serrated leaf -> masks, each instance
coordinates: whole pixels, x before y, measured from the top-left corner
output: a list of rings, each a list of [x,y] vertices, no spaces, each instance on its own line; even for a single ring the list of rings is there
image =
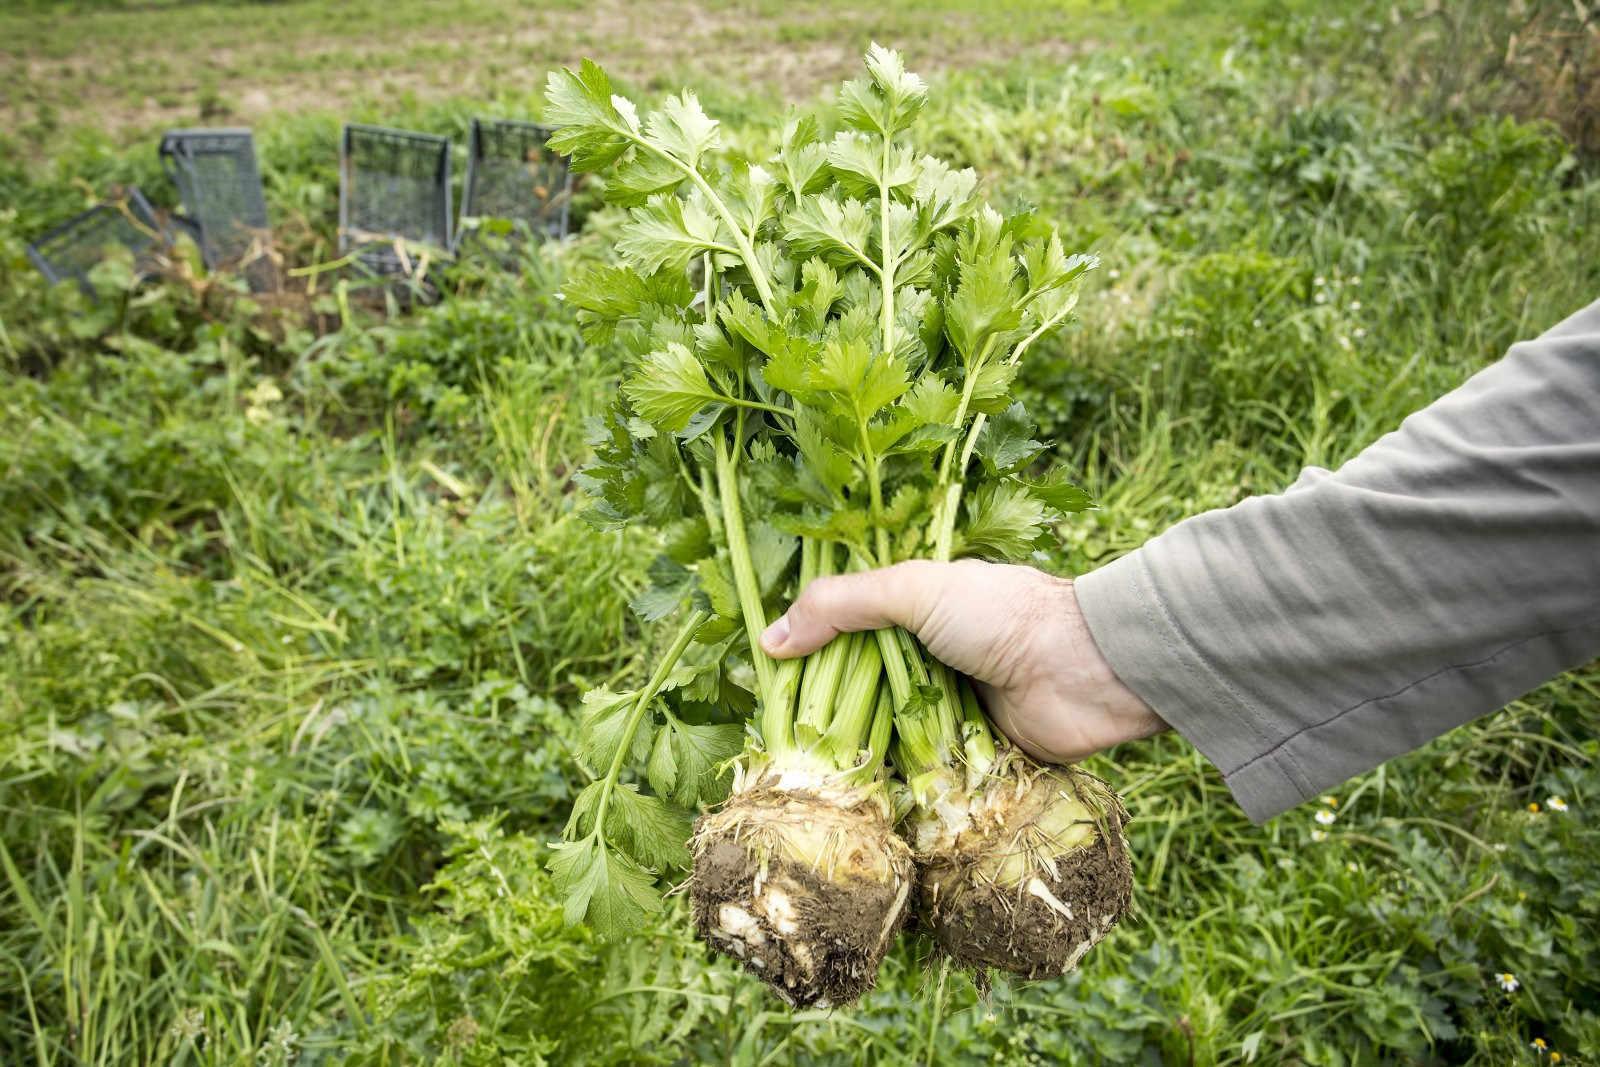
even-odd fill
[[[630,210],[631,221],[617,241],[616,248],[624,260],[642,273],[649,274],[669,267],[677,271],[685,270],[691,259],[708,251],[732,251],[720,238],[720,222],[695,198],[684,199],[673,195],[657,195]]]
[[[1083,511],[1093,506],[1093,500],[1087,492],[1069,481],[1066,472],[1060,468],[1051,471],[1041,479],[1033,480],[1019,476],[1013,479],[1044,505],[1060,513],[1067,514]]]
[[[654,887],[655,876],[627,857],[608,848],[596,838],[590,837],[579,841],[552,844],[553,853],[547,865],[555,891],[564,898],[563,915],[569,925],[586,924],[601,938],[616,938],[633,932],[643,926],[647,919],[661,910],[661,899]]]
[[[867,196],[877,195],[881,187],[885,185],[892,191],[916,182],[919,169],[908,146],[896,145],[890,148],[886,156],[881,138],[849,130],[839,132],[827,147],[827,163],[849,192]]]
[[[815,119],[803,118],[787,122],[783,130],[781,150],[773,161],[777,166],[780,178],[792,197],[819,192],[829,184],[830,176],[826,168],[826,149],[818,142],[818,132]]]
[[[907,484],[899,487],[884,507],[882,518],[884,526],[893,531],[910,526],[925,510],[927,490],[917,486]]]
[[[959,244],[959,282],[945,309],[945,330],[953,346],[969,366],[983,354],[986,343],[994,336],[1014,329],[1021,324],[1024,292],[1012,257],[1009,238],[989,238],[988,231],[999,226],[998,216],[988,212],[971,221]]]
[[[547,76],[545,121],[556,128],[549,141],[551,149],[569,156],[571,169],[578,172],[599,170],[613,162],[630,147],[629,134],[634,132],[614,102],[609,80],[604,71],[590,60],[584,59],[576,72],[569,69],[550,72]]]
[[[804,261],[801,270],[802,286],[791,299],[790,305],[797,315],[799,327],[805,332],[812,333],[820,332],[823,328],[829,313],[842,294],[843,289],[836,271],[820,258],[814,258]]]
[[[670,160],[654,153],[636,151],[631,157],[621,162],[606,182],[605,192],[607,201],[623,206],[633,206],[645,203],[652,195],[673,193],[686,180],[683,171]]]
[[[649,354],[622,386],[622,391],[638,412],[650,425],[668,432],[681,431],[689,425],[691,419],[707,405],[720,402],[723,398],[713,387],[701,364],[685,345],[674,342]]]
[[[702,514],[694,515],[664,523],[662,535],[662,552],[665,557],[688,568],[711,550],[709,525]]]
[[[687,867],[689,860],[687,843],[691,834],[691,817],[687,812],[670,804],[661,797],[642,793],[634,783],[614,783],[610,796],[610,805],[605,817],[605,836],[643,866],[660,870]]]
[[[978,177],[972,167],[954,171],[942,161],[930,156],[925,156],[920,160],[914,195],[927,232],[935,232],[953,226],[969,216],[974,206]]]
[[[900,403],[922,424],[950,424],[960,404],[960,394],[946,382],[935,374],[926,374],[915,383]]]
[[[717,773],[717,768],[740,753],[744,742],[744,731],[738,724],[690,724],[669,716],[667,728],[659,732],[651,760],[650,783],[655,791],[685,808],[692,808],[701,803],[716,803],[726,795],[729,775]]]
[[[896,263],[896,276],[902,284],[925,272],[909,255],[927,236],[921,227],[919,215],[909,206],[896,201],[888,205],[884,215],[887,221],[880,229],[880,257]]]
[[[870,79],[847,82],[841,89],[838,100],[841,119],[854,128],[890,136],[907,127],[926,101],[926,85],[917,75],[907,72],[898,53],[874,44],[870,46],[866,59]]]
[[[655,558],[646,572],[650,583],[631,599],[630,607],[644,622],[658,621],[677,610],[695,587],[695,575],[684,566],[663,555]]]
[[[792,432],[801,460],[831,495],[837,497],[852,480],[855,472],[849,457],[828,438],[823,427],[809,410],[802,409],[797,413]]]
[[[865,203],[855,199],[841,201],[826,195],[800,197],[784,217],[782,223],[784,235],[793,253],[801,256],[824,255],[836,262],[852,261],[869,264],[868,247],[871,223]]]
[[[738,620],[741,616],[737,594],[726,563],[720,557],[708,557],[699,561],[694,568],[701,592],[705,594],[711,609],[717,616]]]
[[[630,737],[628,733],[633,706],[638,694],[632,691],[617,692],[604,685],[583,693],[584,716],[580,723],[576,748],[579,758],[593,771],[605,773],[624,744],[629,746],[628,759],[642,760],[648,752],[650,739],[648,730],[636,727]]]
[[[718,123],[707,115],[693,92],[686,90],[679,95],[669,95],[658,109],[650,115],[645,125],[644,136],[646,142],[661,151],[673,155],[691,167],[697,167],[702,156],[716,146],[718,139]]]
[[[1018,364],[991,360],[982,365],[975,375],[969,403],[970,410],[990,415],[995,415],[1007,409],[1012,402],[1012,387],[1019,370]]]
[[[1013,403],[1003,411],[989,418],[977,436],[975,449],[986,470],[992,475],[1012,471],[1031,461],[1046,447],[1032,437],[1035,426],[1020,403]]]
[[[749,524],[747,530],[750,559],[764,598],[774,593],[799,548],[798,540],[793,536],[767,522],[757,521]]]
[[[689,303],[693,296],[684,273],[659,272],[645,277],[625,266],[601,266],[589,270],[568,280],[562,289],[562,295],[569,306],[575,309],[586,338],[593,343],[602,344],[610,341],[619,323],[625,320],[644,320],[663,315],[678,315]]]
[[[672,741],[672,732],[670,725],[674,717],[668,716],[669,728],[657,731],[646,770],[646,775],[652,789],[658,794],[665,796],[673,796],[678,782],[678,764]]]
[[[771,356],[785,352],[789,348],[787,335],[780,325],[769,320],[760,308],[747,299],[740,291],[735,290],[728,293],[717,309],[718,316],[728,330],[762,353]]]
[[[739,162],[716,182],[717,189],[739,228],[751,238],[772,213],[780,187],[773,175],[762,167]]]
[[[1043,530],[1047,517],[1043,504],[1023,487],[1013,482],[983,484],[966,499],[967,520],[959,535],[963,552],[1005,559],[1020,559],[1030,551]]]
[[[799,536],[856,545],[866,545],[870,522],[865,512],[856,508],[839,508],[826,511],[816,510],[807,510],[798,515],[783,516],[779,521],[784,529]]]

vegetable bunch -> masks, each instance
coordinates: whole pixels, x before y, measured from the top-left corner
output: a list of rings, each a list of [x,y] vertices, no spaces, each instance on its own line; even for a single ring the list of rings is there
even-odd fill
[[[616,247],[620,263],[578,276],[564,291],[592,342],[618,345],[627,362],[619,401],[594,432],[595,462],[582,473],[599,524],[645,523],[660,533],[662,550],[634,607],[644,620],[681,619],[651,677],[638,691],[586,693],[581,755],[597,778],[580,796],[551,866],[571,920],[626,932],[659,906],[657,877],[688,864],[696,927],[711,944],[740,958],[791,1004],[845,1003],[872,986],[882,956],[910,910],[956,959],[1038,977],[1067,969],[1123,914],[1131,883],[1117,798],[1080,771],[1040,769],[993,735],[969,686],[900,629],[842,636],[804,660],[772,661],[758,646],[764,627],[810,579],[915,558],[1021,558],[1045,541],[1062,514],[1087,507],[1088,498],[1058,473],[1031,473],[1044,447],[1011,388],[1027,351],[1070,320],[1091,256],[1066,254],[1055,229],[1028,210],[1004,216],[982,199],[976,174],[918,153],[910,137],[927,89],[894,52],[872,46],[865,77],[842,86],[827,131],[812,117],[791,120],[765,163],[723,157],[717,124],[686,91],[643,118],[593,63],[549,75],[546,117],[576,171],[604,171],[607,199],[630,209]]]

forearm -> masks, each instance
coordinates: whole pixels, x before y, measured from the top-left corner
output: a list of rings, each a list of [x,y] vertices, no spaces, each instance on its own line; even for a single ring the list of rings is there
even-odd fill
[[[1079,601],[1094,638],[1121,679],[1217,765],[1251,818],[1264,819],[1502,704],[1600,652],[1600,306],[1597,302],[1537,340],[1516,345],[1504,359],[1407,421],[1335,473],[1309,470],[1292,489],[1187,520],[1132,554],[1078,580]]]

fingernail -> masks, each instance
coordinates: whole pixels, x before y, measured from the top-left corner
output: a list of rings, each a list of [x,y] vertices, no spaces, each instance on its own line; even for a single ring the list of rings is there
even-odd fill
[[[770,653],[779,649],[786,641],[790,633],[790,624],[785,614],[776,620],[762,633],[761,642],[763,649]]]

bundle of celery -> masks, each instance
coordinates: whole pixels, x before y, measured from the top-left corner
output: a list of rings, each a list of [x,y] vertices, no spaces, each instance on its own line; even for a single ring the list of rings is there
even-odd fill
[[[1054,229],[1028,211],[1004,217],[979,198],[977,176],[916,152],[907,138],[927,93],[895,53],[872,46],[866,79],[843,85],[827,132],[813,118],[791,121],[764,165],[722,156],[717,125],[686,91],[642,119],[593,63],[549,76],[547,118],[577,171],[604,171],[606,198],[631,209],[616,246],[622,264],[581,275],[564,290],[592,341],[619,345],[628,361],[618,405],[595,434],[596,460],[583,474],[600,523],[642,522],[660,530],[664,548],[635,607],[647,621],[678,614],[685,620],[642,690],[587,693],[581,756],[594,770],[551,865],[573,920],[625,931],[659,905],[655,881],[688,861],[695,925],[708,943],[739,958],[791,1004],[846,1003],[870,988],[890,941],[914,904],[922,926],[957,960],[1039,978],[1069,970],[1126,910],[1131,882],[1120,801],[1094,777],[1068,769],[1042,769],[993,735],[969,686],[898,629],[843,636],[804,660],[772,661],[757,645],[766,624],[812,578],[914,558],[1015,558],[1031,552],[1061,516],[1089,502],[1058,474],[1030,474],[1043,448],[1010,388],[1029,347],[1069,320],[1090,256],[1066,254]],[[718,806],[725,768],[732,766],[731,796]],[[651,792],[622,778],[640,765]],[[692,810],[706,808],[685,849]]]

